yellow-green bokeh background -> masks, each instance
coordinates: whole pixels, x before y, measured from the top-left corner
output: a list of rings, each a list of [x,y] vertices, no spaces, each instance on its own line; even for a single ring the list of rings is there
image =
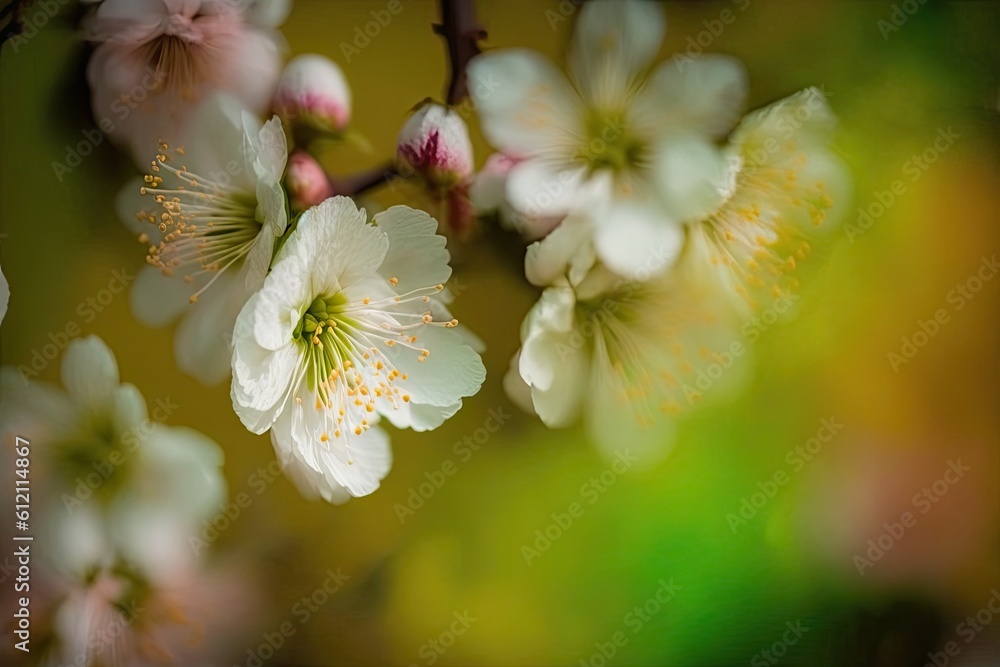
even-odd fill
[[[855,210],[902,178],[908,190],[861,237],[835,232],[812,256],[797,320],[770,328],[754,350],[753,378],[742,397],[682,422],[676,451],[661,467],[625,474],[530,567],[520,549],[580,495],[581,485],[608,467],[578,430],[551,431],[514,409],[500,387],[521,321],[537,294],[521,277],[516,241],[488,229],[456,256],[456,279],[465,287],[453,310],[486,341],[487,383],[456,417],[433,433],[392,432],[395,466],[377,494],[337,507],[304,501],[284,479],[272,484],[213,546],[215,559],[237,559],[255,568],[249,582],[267,602],[247,634],[247,648],[287,617],[295,601],[321,584],[327,569],[340,567],[353,578],[268,664],[430,664],[420,650],[466,609],[477,620],[437,664],[581,664],[618,629],[629,634],[618,664],[744,664],[781,637],[785,622],[801,619],[811,629],[781,664],[893,664],[892,656],[920,656],[953,633],[953,619],[981,608],[998,582],[998,326],[1000,279],[993,278],[910,362],[893,371],[886,357],[939,308],[951,308],[945,295],[1000,249],[1000,163],[998,122],[1000,2],[928,2],[885,40],[877,22],[892,12],[892,2],[812,1],[738,2],[668,2],[664,56],[681,49],[727,6],[738,16],[708,48],[741,56],[750,73],[750,109],[811,85],[822,85],[841,121],[837,146],[855,174]],[[81,64],[84,54],[67,10],[16,51],[6,44],[0,64],[2,143],[0,159],[0,261],[13,293],[2,331],[2,363],[22,364],[76,313],[77,304],[106,285],[113,268],[142,266],[142,251],[114,215],[113,199],[130,172],[126,159],[105,144],[60,182],[50,166],[91,126]],[[371,154],[334,148],[324,158],[338,174],[377,164],[392,154],[396,133],[413,105],[427,96],[441,97],[447,70],[442,42],[429,29],[438,9],[432,0],[403,0],[404,10],[348,65],[340,49],[384,2],[298,0],[284,28],[292,53],[321,52],[340,62],[355,94],[353,126],[373,144]],[[268,439],[246,433],[231,409],[228,386],[205,388],[175,370],[171,330],[145,329],[130,316],[127,297],[120,297],[82,330],[101,336],[116,351],[123,379],[137,385],[149,400],[168,396],[182,405],[169,421],[202,429],[224,447],[231,495],[250,490],[248,477],[274,458]],[[530,46],[561,60],[573,19],[549,26],[557,1],[477,1],[490,48]],[[958,456],[973,470],[862,578],[851,559]],[[842,421],[844,430],[748,524],[734,534],[725,517],[785,464],[785,453],[814,435],[822,417]],[[394,507],[448,458],[459,470],[402,526]],[[460,461],[451,446],[483,424],[491,407],[516,414],[468,462]],[[635,635],[623,625],[623,616],[672,578],[682,590]],[[903,172],[906,161],[932,145],[939,128],[951,127],[960,137],[915,183]],[[373,193],[375,202],[426,205],[414,189]],[[478,165],[490,152],[472,119]],[[236,645],[233,660],[245,660],[246,646]],[[56,363],[42,377],[57,379]]]

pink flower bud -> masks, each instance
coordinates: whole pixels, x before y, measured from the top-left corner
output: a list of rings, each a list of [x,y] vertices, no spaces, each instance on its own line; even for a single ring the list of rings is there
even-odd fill
[[[309,154],[302,151],[295,151],[289,158],[285,183],[292,208],[297,211],[303,211],[324,201],[334,195],[334,190],[322,166]]]
[[[346,80],[339,66],[324,56],[311,54],[294,57],[286,66],[279,79],[273,102],[274,111],[286,124],[298,129],[305,129],[315,133],[336,133],[344,130],[350,120],[351,110],[351,94]]]
[[[439,104],[429,103],[413,114],[400,131],[397,146],[397,156],[401,163],[401,170],[405,176],[411,170],[425,178],[431,186],[447,189],[466,182],[473,174],[473,154],[467,126],[456,112]]]

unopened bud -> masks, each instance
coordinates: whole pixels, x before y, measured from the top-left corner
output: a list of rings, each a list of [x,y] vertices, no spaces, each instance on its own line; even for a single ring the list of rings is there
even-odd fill
[[[351,93],[341,68],[326,57],[313,54],[305,54],[293,58],[286,66],[279,79],[273,101],[274,112],[293,130],[293,134],[299,142],[304,135],[310,137],[316,134],[338,134],[346,128],[351,116]]]
[[[294,151],[289,160],[285,180],[285,184],[293,210],[303,211],[324,201],[334,195],[334,190],[322,166],[312,157],[304,151]]]
[[[429,103],[415,112],[400,131],[397,146],[397,156],[401,163],[400,168],[404,175],[408,172],[414,172],[420,175],[432,186],[447,189],[466,182],[473,174],[473,154],[467,126],[456,112],[439,104]]]

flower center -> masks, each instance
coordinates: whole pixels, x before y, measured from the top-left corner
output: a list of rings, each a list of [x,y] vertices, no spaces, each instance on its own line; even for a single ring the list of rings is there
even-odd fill
[[[168,95],[178,100],[195,100],[199,86],[211,78],[213,71],[211,64],[203,52],[201,35],[192,27],[191,20],[177,15],[167,20],[163,33],[144,45],[142,54],[145,61],[154,73],[155,87],[163,89]]]
[[[186,166],[174,167],[171,163],[174,159],[165,143],[160,145],[160,152],[151,164],[151,173],[144,176],[145,184],[140,191],[142,195],[151,196],[158,206],[153,211],[141,210],[136,215],[137,219],[155,225],[163,235],[160,242],[150,245],[147,258],[148,263],[159,268],[167,276],[181,270],[187,283],[205,283],[191,297],[192,303],[226,270],[241,262],[257,239],[262,226],[257,217],[257,196],[234,187],[227,173],[225,179],[214,180],[189,171]],[[139,240],[144,243],[149,242],[149,235],[141,234]],[[183,157],[184,150],[179,148],[176,152]],[[170,180],[167,184],[161,174]]]
[[[411,398],[398,384],[408,379],[407,374],[400,372],[393,361],[399,353],[416,353],[418,361],[424,362],[431,353],[418,345],[418,328],[431,325],[457,327],[457,320],[436,322],[429,309],[431,297],[444,289],[441,284],[379,299],[366,297],[353,301],[343,292],[315,297],[305,311],[292,335],[302,352],[303,374],[307,388],[315,397],[315,408],[323,412],[330,429],[319,438],[325,444],[331,436],[339,439],[346,430],[358,435],[371,428],[368,418],[375,410],[378,399],[384,401],[396,409]],[[392,277],[389,282],[393,287],[399,282]],[[302,396],[296,396],[296,401],[302,404]]]
[[[709,258],[712,263],[727,268],[736,279],[734,290],[754,307],[758,305],[759,297],[777,298],[799,287],[794,275],[798,262],[808,257],[811,247],[803,231],[810,225],[820,225],[833,202],[823,181],[807,181],[799,175],[807,160],[805,154],[800,152],[785,164],[775,165],[750,162],[740,165],[726,203],[702,223],[703,231],[712,244],[713,251]],[[790,140],[785,147],[788,152],[796,154],[796,145]]]
[[[124,436],[128,433],[121,433],[115,428],[111,414],[95,414],[90,416],[76,437],[58,442],[55,447],[61,454],[57,457],[61,476],[72,485],[76,485],[80,479],[92,480],[96,471],[99,481],[96,486],[88,482],[98,502],[110,502],[127,484],[133,467],[132,458],[136,455],[128,453]]]
[[[617,175],[643,165],[646,153],[646,143],[630,128],[623,112],[605,112],[591,111],[584,120],[584,144],[578,149],[577,158],[589,167],[591,173],[606,168]]]
[[[640,427],[651,427],[660,415],[676,415],[684,404],[681,393],[684,382],[692,382],[696,369],[692,362],[709,356],[713,351],[701,339],[699,332],[717,327],[714,316],[699,305],[699,298],[690,298],[663,285],[642,283],[630,285],[615,295],[599,297],[576,304],[577,331],[593,331],[587,353],[593,355],[600,382],[612,384],[619,400],[630,408],[629,412]]]

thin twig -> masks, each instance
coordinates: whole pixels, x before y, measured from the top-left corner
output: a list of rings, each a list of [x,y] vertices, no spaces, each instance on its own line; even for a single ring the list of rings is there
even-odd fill
[[[391,161],[380,166],[359,172],[339,179],[331,177],[331,182],[335,194],[349,196],[356,196],[374,188],[392,181],[397,175],[397,170],[394,162]]]
[[[445,39],[450,63],[450,78],[446,95],[447,104],[456,105],[468,97],[467,66],[470,60],[481,52],[478,42],[487,36],[486,32],[477,22],[473,0],[441,0],[442,23],[434,25],[434,32]]]

